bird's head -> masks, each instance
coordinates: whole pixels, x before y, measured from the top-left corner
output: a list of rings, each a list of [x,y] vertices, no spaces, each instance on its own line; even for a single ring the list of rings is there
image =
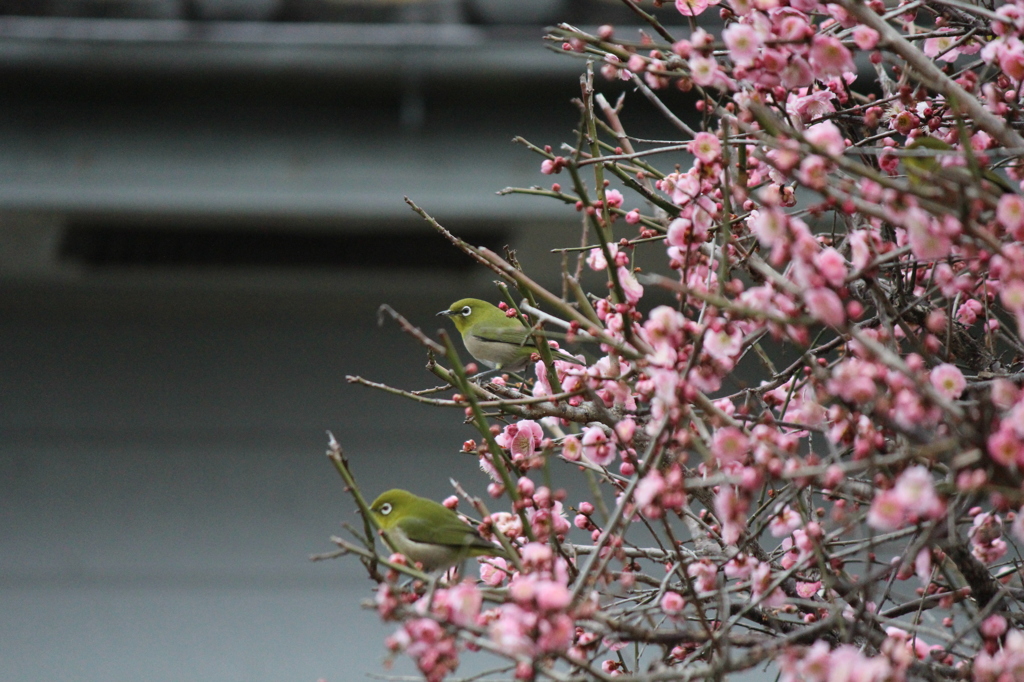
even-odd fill
[[[393,489],[380,494],[373,502],[370,507],[370,511],[379,527],[386,531],[395,527],[403,518],[415,512],[416,503],[421,499],[405,490]]]
[[[465,298],[452,303],[448,309],[441,311],[436,315],[450,317],[459,332],[463,333],[472,326],[479,324],[498,326],[508,323],[508,319],[503,311],[497,307],[485,301],[471,298]]]

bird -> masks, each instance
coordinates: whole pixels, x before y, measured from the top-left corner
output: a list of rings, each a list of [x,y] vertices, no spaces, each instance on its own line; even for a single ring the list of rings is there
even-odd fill
[[[465,298],[452,303],[448,309],[441,311],[436,315],[449,317],[461,335],[465,346],[471,356],[491,369],[516,373],[526,368],[532,355],[538,352],[531,331],[515,317],[510,317],[498,307],[486,301],[473,298]],[[578,362],[575,358],[560,351],[552,350],[560,359]]]
[[[942,140],[928,136],[919,136],[906,146],[907,151],[928,150],[933,154],[921,156],[907,156],[902,159],[911,184],[919,189],[927,189],[935,199],[948,200],[950,190],[960,193],[970,190],[993,204],[1004,193],[1013,191],[1012,187],[994,171],[988,168],[980,168],[980,178],[972,172],[969,167],[954,165],[942,165],[941,156],[964,154]]]
[[[370,513],[373,519],[393,548],[411,561],[420,563],[425,571],[445,570],[460,564],[469,557],[488,556],[510,559],[509,554],[503,548],[488,541],[472,526],[463,521],[454,511],[435,501],[421,497],[402,489],[391,489],[379,495],[370,506]]]

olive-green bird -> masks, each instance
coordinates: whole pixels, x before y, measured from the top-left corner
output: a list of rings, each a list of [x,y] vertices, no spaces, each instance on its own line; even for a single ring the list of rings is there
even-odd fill
[[[475,528],[466,523],[452,510],[432,500],[420,497],[402,489],[393,489],[381,494],[371,505],[370,511],[375,521],[394,549],[412,561],[421,563],[426,571],[445,569],[459,564],[469,557],[492,556],[508,559],[508,555],[503,548],[484,539]]]
[[[465,298],[452,303],[449,308],[436,314],[451,319],[460,333],[467,351],[478,361],[494,370],[518,372],[526,368],[532,355],[538,351],[531,332],[515,317],[508,317],[504,311],[488,302],[472,298]],[[552,348],[552,353],[562,359],[574,362],[580,362],[564,352]]]
[[[948,143],[930,136],[920,136],[907,146],[906,150],[930,150],[937,153],[931,155],[902,157],[908,178],[914,186],[930,188],[937,199],[943,199],[950,190],[961,192],[970,187],[976,188],[981,196],[995,202],[1004,193],[1014,191],[1005,180],[991,169],[981,169],[981,181],[965,166],[946,166],[941,163],[942,152],[959,153]]]

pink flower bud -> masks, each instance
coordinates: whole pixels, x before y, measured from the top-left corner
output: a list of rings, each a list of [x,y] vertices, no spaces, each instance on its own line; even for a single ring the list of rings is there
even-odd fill
[[[667,615],[676,615],[680,614],[685,606],[685,599],[679,594],[672,591],[667,591],[663,596],[660,603],[661,608]]]
[[[990,616],[983,621],[979,627],[979,631],[986,639],[995,639],[1002,636],[1007,630],[1008,624],[1006,618],[998,614]]]
[[[532,497],[535,487],[533,481],[526,477],[521,477],[517,483],[517,490],[521,496],[527,498]]]

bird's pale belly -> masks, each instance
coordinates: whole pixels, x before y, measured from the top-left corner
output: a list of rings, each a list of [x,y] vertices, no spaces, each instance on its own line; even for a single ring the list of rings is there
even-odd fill
[[[466,348],[475,359],[492,369],[501,369],[515,372],[523,369],[527,366],[529,359],[528,349],[518,345],[502,342],[486,341],[474,336],[468,336],[464,340]]]
[[[385,533],[395,549],[412,561],[421,563],[426,571],[448,568],[460,562],[468,556],[469,548],[459,551],[451,546],[417,542],[410,539],[397,527]]]

